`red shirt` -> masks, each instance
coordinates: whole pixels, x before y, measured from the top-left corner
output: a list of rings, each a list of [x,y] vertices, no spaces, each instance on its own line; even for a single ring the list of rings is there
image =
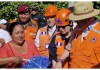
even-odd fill
[[[39,54],[38,50],[33,41],[26,41],[27,45],[28,45],[27,48],[27,52],[24,54],[20,54],[22,53],[17,52],[17,50],[12,47],[11,47],[9,43],[5,44],[1,49],[0,47],[0,58],[7,57],[18,56],[25,59],[28,59],[33,56],[39,56]],[[11,67],[12,68],[14,66],[10,65],[6,67]],[[14,65],[14,64],[13,63],[13,65]]]

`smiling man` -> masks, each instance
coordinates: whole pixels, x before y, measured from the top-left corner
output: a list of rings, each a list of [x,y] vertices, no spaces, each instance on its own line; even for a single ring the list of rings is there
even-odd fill
[[[36,45],[39,49],[39,53],[40,51],[41,55],[44,55],[49,57],[49,53],[48,48],[50,42],[52,38],[56,32],[56,24],[55,26],[56,22],[56,18],[55,20],[56,14],[58,12],[58,8],[57,7],[53,5],[50,5],[46,7],[45,14],[44,15],[47,19],[47,25],[46,26],[39,29],[36,37],[35,42]]]
[[[18,18],[14,19],[15,20],[10,21],[10,23],[18,21],[16,22],[18,22],[22,24],[23,24],[23,25],[25,29],[25,38],[26,40],[30,40],[34,41],[34,39],[35,39],[38,28],[37,22],[35,20],[31,19],[30,18],[30,8],[27,4],[23,4],[19,6],[17,10],[18,14]]]

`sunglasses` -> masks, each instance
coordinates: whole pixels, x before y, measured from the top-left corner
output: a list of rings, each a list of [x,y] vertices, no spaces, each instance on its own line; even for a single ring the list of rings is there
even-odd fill
[[[71,25],[69,25],[64,26],[58,26],[58,30],[60,30],[60,28],[65,29],[67,27],[65,26],[69,26]]]

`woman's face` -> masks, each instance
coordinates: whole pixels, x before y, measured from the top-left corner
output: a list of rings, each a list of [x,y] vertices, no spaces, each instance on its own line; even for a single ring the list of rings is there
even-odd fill
[[[60,33],[64,35],[70,32],[70,26],[58,26],[58,29]]]
[[[14,43],[15,41],[15,43],[20,45],[21,44],[24,42],[25,38],[24,29],[22,25],[19,24],[15,26],[12,33],[12,39]]]

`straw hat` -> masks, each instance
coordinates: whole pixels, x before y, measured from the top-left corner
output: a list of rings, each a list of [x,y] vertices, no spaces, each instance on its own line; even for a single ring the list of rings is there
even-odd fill
[[[97,15],[100,14],[100,10],[94,9],[93,7],[93,3],[91,2],[76,2],[74,5],[74,12],[69,15],[69,20],[73,20],[76,21],[86,19]]]

